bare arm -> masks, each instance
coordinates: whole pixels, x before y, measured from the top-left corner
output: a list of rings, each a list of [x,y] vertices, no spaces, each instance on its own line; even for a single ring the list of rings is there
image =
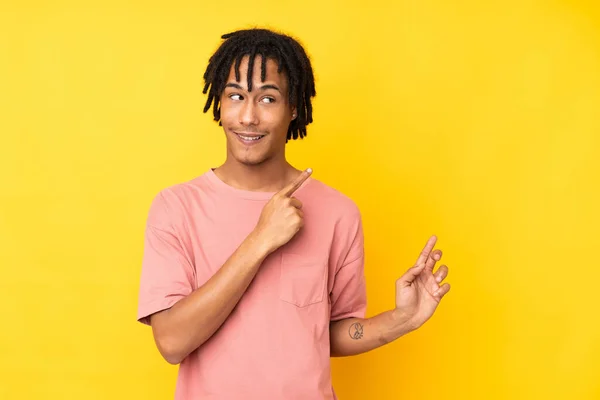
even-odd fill
[[[171,364],[178,364],[188,355],[211,337],[227,318],[246,290],[256,274],[261,264],[268,254],[268,249],[261,245],[258,236],[251,234],[246,239],[215,274],[206,283],[170,308],[152,315],[150,320],[156,345],[164,358]]]
[[[433,315],[441,300],[450,289],[449,283],[441,284],[448,274],[448,267],[442,266],[433,274],[435,263],[441,259],[441,251],[432,252],[437,236],[432,236],[421,253],[415,265],[406,271],[396,282],[396,307],[392,310],[367,319],[351,318],[330,323],[331,356],[343,356],[359,354],[376,348],[386,344],[420,327]]]
[[[331,322],[330,327],[330,336],[331,356],[335,357],[355,355],[369,351],[391,342],[413,330],[409,325],[407,321],[393,311],[388,311],[367,319],[355,318],[349,318]]]
[[[164,358],[171,364],[177,364],[211,337],[226,320],[249,286],[265,258],[271,253],[286,243],[301,229],[303,222],[302,203],[291,196],[310,175],[311,171],[307,170],[273,197],[264,207],[256,227],[216,273],[203,285],[168,309],[152,315],[150,320],[156,345]]]

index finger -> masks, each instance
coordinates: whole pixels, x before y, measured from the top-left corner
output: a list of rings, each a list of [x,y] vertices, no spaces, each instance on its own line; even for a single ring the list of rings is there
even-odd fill
[[[434,235],[432,235],[427,242],[424,248],[421,252],[417,261],[415,265],[418,265],[426,262],[430,254],[434,247],[437,240],[437,237]]]
[[[310,176],[312,172],[312,168],[307,168],[309,169],[304,170],[295,180],[281,190],[279,193],[285,196],[290,197],[306,180]]]

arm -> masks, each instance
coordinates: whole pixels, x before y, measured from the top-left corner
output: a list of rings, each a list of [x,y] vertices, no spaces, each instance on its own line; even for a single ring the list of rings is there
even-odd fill
[[[387,311],[373,317],[364,319],[358,318],[349,318],[331,322],[330,327],[330,336],[331,356],[336,357],[355,355],[366,352],[382,346],[395,340],[413,330],[409,325],[406,320],[393,311]]]
[[[301,228],[303,223],[302,203],[291,196],[310,175],[311,171],[307,170],[273,197],[264,207],[256,227],[216,273],[204,284],[168,308],[150,315],[150,322],[156,344],[162,356],[171,364],[177,364],[208,340],[226,320],[249,286],[265,258],[271,253],[289,241]],[[162,257],[158,263],[160,267],[174,268],[177,257]]]
[[[441,251],[432,251],[438,237],[432,236],[421,253],[415,265],[406,271],[396,282],[396,307],[392,310],[367,319],[351,318],[330,322],[330,343],[332,356],[343,356],[359,354],[376,348],[386,344],[422,326],[434,313],[443,297],[450,289],[449,283],[441,284],[446,277],[449,269],[443,265],[433,274],[435,263],[440,260],[442,255]]]
[[[171,364],[178,364],[188,355],[212,336],[217,329],[221,326],[245,292],[269,252],[255,234],[250,234],[218,271],[206,283],[170,308],[152,315],[150,320],[156,344],[162,356]]]

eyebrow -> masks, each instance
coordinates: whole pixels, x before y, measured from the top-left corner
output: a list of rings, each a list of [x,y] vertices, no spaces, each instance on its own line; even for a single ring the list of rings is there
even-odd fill
[[[277,91],[281,93],[281,90],[275,85],[271,84],[267,84],[262,86],[261,86],[257,89],[259,90],[263,90],[272,89]],[[235,88],[241,90],[245,90],[243,87],[236,83],[230,82],[225,85],[225,87],[230,87]]]

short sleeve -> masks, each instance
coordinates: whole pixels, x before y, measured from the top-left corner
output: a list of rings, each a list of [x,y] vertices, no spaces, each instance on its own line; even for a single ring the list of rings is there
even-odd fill
[[[151,205],[145,230],[144,245],[138,303],[137,320],[145,324],[150,322],[149,315],[169,308],[193,291],[194,284],[194,270],[193,265],[187,252],[173,227],[173,223],[163,196],[159,194]]]
[[[359,318],[365,317],[367,303],[366,288],[364,272],[364,240],[362,222],[358,213],[350,227],[352,239],[349,248],[342,265],[335,274],[333,288],[330,294],[331,304],[331,313],[330,320],[334,321],[352,317]]]

